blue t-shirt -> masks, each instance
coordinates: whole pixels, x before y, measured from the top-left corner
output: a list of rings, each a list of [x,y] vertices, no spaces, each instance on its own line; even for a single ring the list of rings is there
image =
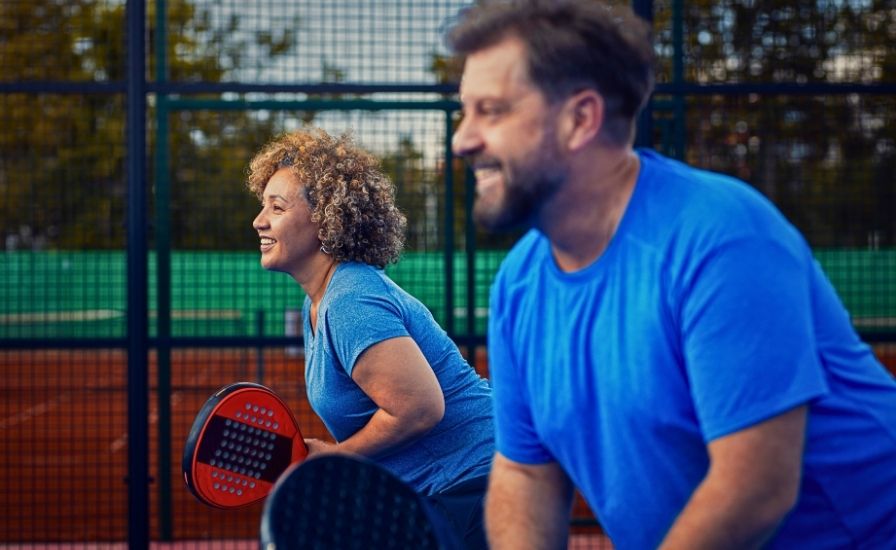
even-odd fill
[[[781,526],[770,546],[784,548],[896,547],[896,383],[854,331],[848,315],[802,237],[766,199],[743,182],[692,168],[649,151],[638,151],[642,167],[631,200],[608,247],[594,263],[570,274],[556,267],[547,237],[534,230],[526,234],[505,259],[491,292],[489,336],[490,373],[494,389],[497,450],[512,460],[532,464],[558,461],[578,487],[618,548],[656,548],[708,469],[707,442],[755,424],[801,404],[810,404],[799,502]]]
[[[494,432],[490,385],[465,360],[447,334],[436,322],[427,308],[389,279],[383,271],[364,264],[347,263],[338,265],[319,306],[316,333],[312,333],[309,320],[310,299],[306,298],[303,310],[305,343],[305,375],[307,395],[311,406],[337,441],[345,440],[366,425],[378,407],[350,377],[358,357],[370,346],[391,338],[409,336],[416,342],[438,379],[445,399],[445,416],[433,429],[411,444],[385,456],[376,456],[377,461],[426,496],[443,491],[456,484],[488,473],[494,451]]]

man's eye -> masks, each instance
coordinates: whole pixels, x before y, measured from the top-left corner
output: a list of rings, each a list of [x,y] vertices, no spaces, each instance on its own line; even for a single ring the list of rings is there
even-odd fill
[[[487,117],[495,117],[500,115],[507,110],[500,106],[496,105],[484,105],[479,108],[479,115]]]

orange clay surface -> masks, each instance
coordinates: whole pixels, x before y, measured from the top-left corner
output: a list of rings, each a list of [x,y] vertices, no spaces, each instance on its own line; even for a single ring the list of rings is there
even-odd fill
[[[0,350],[0,519],[0,546],[26,547],[44,543],[117,542],[127,540],[127,417],[128,413],[127,358],[122,350]],[[168,402],[171,441],[168,455],[167,498],[161,481],[160,432],[166,417],[160,414],[158,360],[154,353],[149,358],[150,477],[150,537],[155,541],[256,540],[263,503],[236,511],[211,509],[197,502],[185,487],[181,472],[182,447],[195,415],[214,390],[238,380],[259,381],[273,388],[291,405],[306,437],[330,438],[322,424],[311,411],[304,396],[302,356],[288,356],[280,349],[267,350],[261,355],[250,349],[194,349],[173,351],[170,360],[170,390]],[[596,525],[577,525],[570,540],[570,548],[611,548]],[[896,373],[896,345],[877,346],[876,352],[890,371]],[[585,503],[577,496],[573,516],[580,521],[593,519]],[[474,362],[479,373],[487,375],[487,358],[481,349]]]

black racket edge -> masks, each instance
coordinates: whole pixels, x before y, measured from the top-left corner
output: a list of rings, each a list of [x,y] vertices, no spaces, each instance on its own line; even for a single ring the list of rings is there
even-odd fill
[[[392,497],[397,496],[407,501],[416,501],[420,520],[428,522],[431,527],[431,541],[435,543],[434,548],[438,550],[464,550],[456,534],[447,530],[447,523],[436,521],[426,499],[392,473],[374,461],[357,455],[326,454],[318,456],[302,462],[292,464],[282,473],[269,494],[264,504],[259,532],[259,545],[261,550],[295,550],[299,546],[294,544],[277,545],[283,538],[283,532],[277,527],[283,524],[277,519],[280,514],[278,508],[286,506],[287,492],[299,489],[299,485],[304,481],[309,481],[309,477],[320,475],[328,463],[339,470],[347,470],[352,473],[346,478],[357,480],[357,475],[363,475],[371,479],[378,478],[392,487]],[[353,548],[369,548],[369,544],[358,542]],[[368,506],[372,514],[375,508]]]
[[[340,469],[351,468],[365,468],[379,475],[390,477],[391,473],[381,474],[386,470],[365,457],[334,454],[324,454],[299,463],[294,463],[281,473],[271,490],[263,506],[259,532],[260,550],[297,550],[298,546],[291,544],[277,544],[283,541],[283,522],[279,520],[288,501],[288,492],[300,490],[303,483],[308,481],[309,476],[308,472],[323,473],[318,471],[329,463]]]
[[[275,394],[271,388],[254,382],[236,382],[224,386],[207,399],[195,418],[186,441],[182,461],[182,469],[187,487],[194,496],[203,502],[196,489],[192,471],[193,461],[199,446],[199,440],[205,426],[208,422],[212,412],[222,400],[234,392],[245,389],[257,389]]]
[[[294,463],[281,473],[264,502],[261,519],[259,533],[260,550],[264,550],[276,547],[275,541],[279,538],[272,525],[271,517],[278,506],[282,506],[277,502],[283,490],[283,486],[290,482],[292,472],[305,463]]]

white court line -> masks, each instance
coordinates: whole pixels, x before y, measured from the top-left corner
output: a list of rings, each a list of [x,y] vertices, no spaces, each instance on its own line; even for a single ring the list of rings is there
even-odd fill
[[[33,419],[46,414],[62,405],[71,401],[73,392],[69,390],[55,397],[0,420],[0,430],[5,430],[12,427],[20,425]],[[111,379],[110,375],[95,380],[92,382],[98,386],[108,385]]]
[[[15,313],[0,314],[0,324],[22,324],[56,322],[79,322],[105,320],[124,317],[124,312],[112,309],[97,309],[95,310],[51,311]]]
[[[64,403],[70,401],[70,393],[64,393],[53,399],[33,406],[7,418],[0,420],[0,430],[4,430],[11,427],[19,425],[28,421],[35,417],[42,415],[58,407],[60,403]]]
[[[125,432],[111,442],[108,448],[108,452],[112,453],[116,453],[122,450],[126,447],[129,435]],[[192,378],[188,380],[188,385],[196,385],[201,384],[207,381],[210,369],[206,368],[196,372]],[[149,415],[149,425],[152,426],[158,423],[158,410],[156,405],[153,405]],[[180,403],[183,399],[183,392],[176,391],[171,394],[170,400],[172,407]]]

